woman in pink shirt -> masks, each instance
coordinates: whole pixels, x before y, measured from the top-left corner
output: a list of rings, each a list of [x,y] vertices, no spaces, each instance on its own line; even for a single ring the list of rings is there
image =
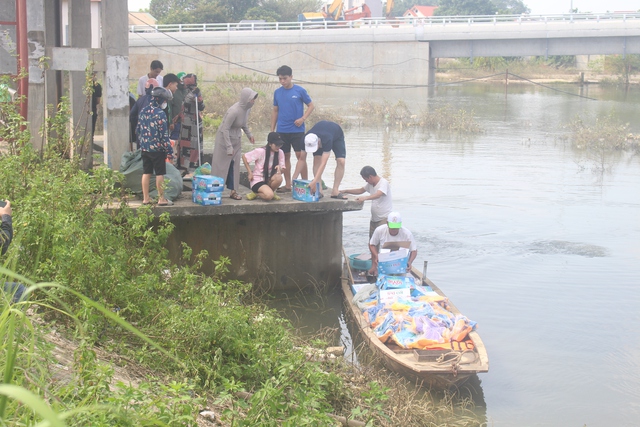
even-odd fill
[[[279,148],[284,144],[278,133],[274,132],[269,132],[267,140],[267,144],[263,147],[257,148],[241,156],[248,172],[248,177],[252,191],[247,195],[247,199],[252,200],[258,197],[264,200],[280,200],[279,196],[275,194],[275,190],[282,184],[282,172],[285,168],[284,152]],[[253,172],[249,163],[254,162]]]

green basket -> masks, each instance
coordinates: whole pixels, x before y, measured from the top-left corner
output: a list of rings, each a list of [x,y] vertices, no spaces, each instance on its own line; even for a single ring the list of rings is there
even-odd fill
[[[372,263],[371,259],[367,260],[360,260],[355,258],[359,256],[362,254],[351,254],[353,255],[349,255],[349,264],[352,269],[361,270],[367,270],[371,269]]]

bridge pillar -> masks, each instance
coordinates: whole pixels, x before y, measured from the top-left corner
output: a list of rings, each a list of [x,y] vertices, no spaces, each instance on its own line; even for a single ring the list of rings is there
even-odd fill
[[[428,51],[429,49],[428,62],[428,74],[427,78],[428,90],[429,94],[432,94],[436,83],[436,67],[437,63],[436,59],[432,55],[432,50],[429,45]]]

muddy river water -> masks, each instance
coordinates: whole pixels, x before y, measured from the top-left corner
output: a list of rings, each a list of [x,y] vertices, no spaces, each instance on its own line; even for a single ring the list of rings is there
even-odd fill
[[[571,132],[563,127],[579,115],[591,121],[595,114],[611,113],[630,125],[633,133],[640,134],[640,89],[555,86],[568,94],[541,87],[510,85],[507,96],[503,86],[469,84],[440,87],[430,97],[424,89],[391,90],[308,88],[316,104],[340,106],[367,98],[395,102],[400,98],[413,110],[448,105],[474,112],[485,133],[466,137],[411,129],[403,130],[383,122],[353,125],[346,131],[347,167],[342,188],[360,187],[364,183],[358,172],[363,165],[371,165],[392,184],[394,206],[418,241],[417,267],[428,261],[428,276],[445,292],[463,313],[476,322],[489,354],[490,372],[481,375],[476,402],[490,426],[635,426],[640,424],[640,185],[640,154],[617,152],[607,156],[604,165],[572,148],[566,138]],[[326,325],[344,330],[339,293],[320,302],[308,295],[307,306],[291,308],[288,314],[296,326],[311,333]],[[363,252],[367,247],[369,203],[359,212],[344,213],[343,241],[348,253]],[[334,163],[331,159],[324,180],[332,184]],[[349,336],[344,332],[342,338],[348,346]]]

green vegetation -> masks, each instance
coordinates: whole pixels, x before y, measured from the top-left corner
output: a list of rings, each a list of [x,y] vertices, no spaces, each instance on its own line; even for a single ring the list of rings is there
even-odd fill
[[[462,134],[482,133],[482,128],[475,119],[473,113],[462,109],[456,110],[451,106],[447,105],[439,108],[434,108],[414,114],[402,100],[394,104],[386,100],[382,103],[366,100],[362,100],[357,107],[358,119],[360,124],[382,123],[388,126],[409,127],[421,127],[428,130],[452,132]]]
[[[439,0],[438,5],[440,6],[435,10],[435,15],[440,16],[475,15],[515,14],[529,13],[530,9],[520,0]]]
[[[352,365],[310,357],[285,320],[254,298],[250,284],[224,279],[230,261],[224,257],[216,262],[215,275],[208,277],[197,272],[207,253],[195,254],[185,245],[180,263],[171,263],[165,244],[173,228],[167,212],[156,218],[147,206],[132,211],[126,204],[128,195],[121,188],[121,175],[101,165],[84,171],[80,160],[71,154],[69,137],[61,127],[68,119],[65,101],[43,132],[45,143],[43,152],[35,152],[14,103],[0,103],[3,152],[0,164],[0,194],[13,202],[14,240],[4,258],[3,280],[17,280],[29,286],[29,301],[11,305],[5,297],[0,298],[0,368],[4,378],[0,390],[0,415],[3,425],[102,426],[194,426],[199,411],[214,404],[224,426],[319,426],[336,425],[334,414],[365,421],[367,425],[392,426],[411,419],[422,425],[477,425],[466,403],[453,405],[449,394],[440,402],[422,394],[419,399],[402,399],[412,394],[406,382],[389,383],[380,369],[377,377],[365,376]],[[53,353],[52,337],[61,334],[73,340],[73,362],[63,370]],[[115,374],[123,366],[138,373],[136,381],[128,383]],[[330,344],[315,340],[316,347]]]
[[[583,154],[586,160],[590,161],[595,169],[602,172],[610,168],[609,162],[613,156],[619,155],[623,152],[629,151],[640,154],[640,137],[630,133],[630,124],[622,122],[617,118],[615,112],[606,113],[593,117],[577,117],[569,126],[572,132],[570,140],[572,147]]]
[[[295,22],[299,13],[318,11],[323,4],[323,0],[267,0],[263,1],[253,0],[151,0],[149,12],[157,19],[160,24],[218,23],[238,22],[242,20],[257,19],[263,19],[268,21]]]
[[[617,83],[620,83],[628,85],[630,81],[630,76],[640,73],[640,55],[636,54],[631,54],[627,55],[610,55],[606,56],[601,59],[593,61],[588,65],[593,71],[610,74],[616,77]]]
[[[206,132],[215,132],[228,108],[238,101],[240,93],[244,87],[248,87],[258,92],[259,96],[251,110],[249,117],[249,125],[252,130],[265,129],[270,129],[273,106],[273,93],[280,85],[270,80],[269,77],[256,75],[227,75],[217,78],[215,83],[201,86],[206,108],[203,123]],[[334,110],[317,107],[306,123],[307,129],[320,120],[330,120],[340,123],[345,129],[349,124],[344,122]]]

